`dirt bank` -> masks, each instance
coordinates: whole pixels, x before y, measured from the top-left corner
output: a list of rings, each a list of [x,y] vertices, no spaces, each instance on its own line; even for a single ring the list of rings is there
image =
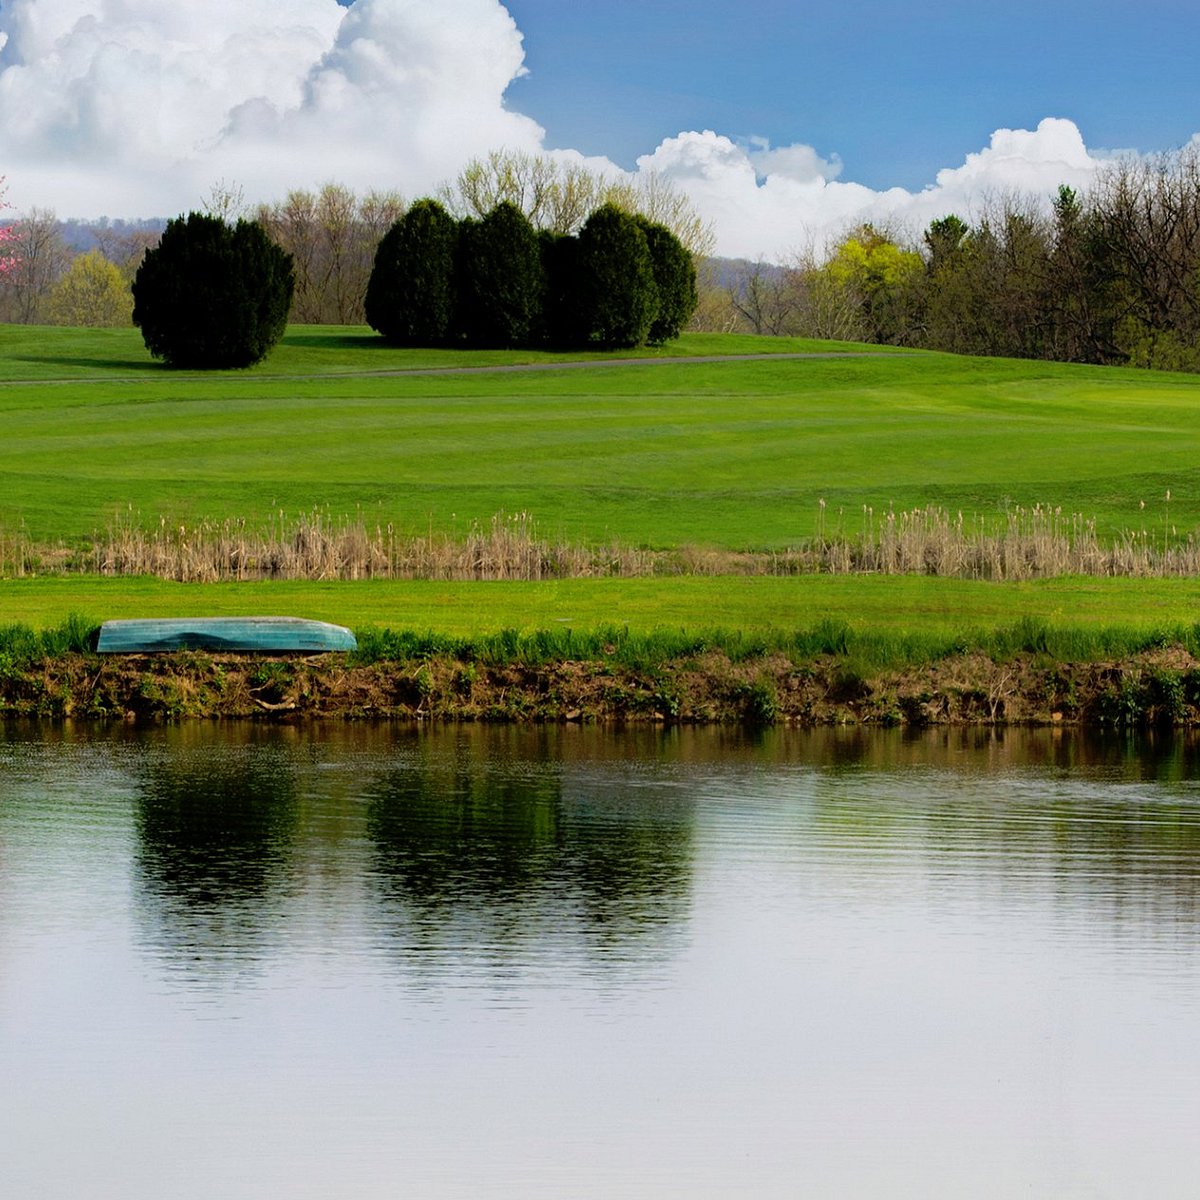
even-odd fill
[[[425,660],[353,665],[342,656],[267,659],[199,653],[111,658],[70,654],[0,671],[0,713],[155,721],[185,718],[342,719],[727,723],[812,725],[854,723],[914,725],[1024,723],[1124,726],[1200,724],[1200,663],[1181,648],[1167,647],[1120,661],[1065,663],[1030,654],[999,662],[982,655],[966,655],[897,670],[864,670],[845,658],[824,657],[800,665],[781,655],[736,662],[717,652],[640,670],[603,660],[491,665],[442,656]]]

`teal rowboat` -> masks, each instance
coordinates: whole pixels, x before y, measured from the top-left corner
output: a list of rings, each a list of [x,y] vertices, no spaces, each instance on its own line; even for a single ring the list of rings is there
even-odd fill
[[[338,625],[292,617],[212,617],[208,618],[133,619],[107,621],[101,627],[97,649],[98,653],[149,653],[193,649],[242,653],[317,653],[357,649],[356,638],[350,630]]]

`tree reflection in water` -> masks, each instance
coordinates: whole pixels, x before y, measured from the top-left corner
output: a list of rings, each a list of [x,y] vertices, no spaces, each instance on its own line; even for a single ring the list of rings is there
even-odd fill
[[[672,951],[683,925],[690,896],[694,806],[671,791],[631,798],[618,775],[579,763],[564,764],[557,739],[495,731],[491,735],[474,733],[450,742],[414,741],[400,762],[372,781],[367,818],[391,950],[409,962],[437,971],[449,954],[461,969],[483,972],[514,967],[537,970],[565,956],[582,956],[598,969],[623,969]]]
[[[265,955],[281,931],[281,907],[297,833],[297,803],[293,759],[287,747],[193,736],[153,749],[139,760],[139,795],[136,807],[138,842],[136,868],[140,884],[140,910],[153,949],[172,964],[201,975],[243,974]]]

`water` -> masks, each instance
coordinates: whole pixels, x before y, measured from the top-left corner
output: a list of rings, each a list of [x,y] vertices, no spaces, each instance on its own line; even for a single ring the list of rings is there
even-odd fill
[[[1094,742],[1066,733],[770,733],[758,739],[712,731],[292,729],[199,725],[154,731],[7,726],[0,739],[0,1197],[27,1198],[474,1197],[1191,1197],[1200,1086],[1200,753],[1195,742]]]

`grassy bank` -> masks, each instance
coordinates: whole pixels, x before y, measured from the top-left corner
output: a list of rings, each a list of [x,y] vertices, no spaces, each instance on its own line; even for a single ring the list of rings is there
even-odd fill
[[[374,580],[357,582],[288,581],[183,585],[152,578],[55,577],[0,581],[0,625],[18,623],[41,629],[56,626],[74,612],[96,620],[143,616],[279,614],[328,620],[358,628],[372,626],[470,637],[510,629],[524,632],[616,626],[647,634],[659,631],[694,633],[715,629],[753,633],[794,631],[827,621],[888,636],[917,635],[951,639],[1028,620],[1057,628],[1087,630],[1122,626],[1138,631],[1192,626],[1200,617],[1200,579],[1064,578],[1007,583],[914,576],[869,576],[687,577],[672,579],[590,579],[497,583]]]
[[[357,652],[328,656],[261,657],[191,652],[158,655],[97,656],[94,622],[77,617],[42,631],[18,624],[0,627],[0,714],[133,720],[200,718],[363,718],[522,721],[844,724],[1070,723],[1114,727],[1200,724],[1200,628],[1054,627],[1034,620],[953,637],[857,630],[831,619],[788,631],[635,631],[615,626],[463,635],[370,627],[360,630]]]

